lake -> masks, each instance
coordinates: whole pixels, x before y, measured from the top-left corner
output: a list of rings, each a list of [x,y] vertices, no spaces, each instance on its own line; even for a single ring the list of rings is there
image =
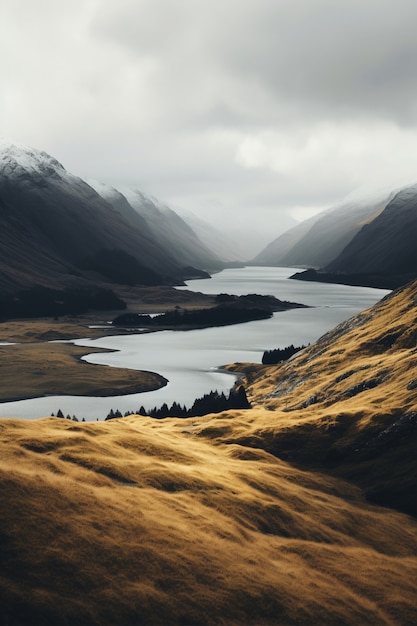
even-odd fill
[[[186,288],[194,291],[213,294],[224,293],[239,295],[253,293],[274,295],[280,299],[306,304],[313,308],[298,309],[277,313],[270,319],[229,326],[188,331],[163,331],[140,335],[110,336],[98,339],[81,338],[73,343],[82,346],[107,348],[116,352],[85,355],[84,359],[90,363],[158,372],[169,380],[169,384],[158,391],[107,398],[66,396],[55,396],[0,404],[0,417],[19,417],[32,420],[61,410],[65,413],[89,420],[104,419],[110,410],[135,411],[142,405],[148,410],[165,402],[169,405],[176,401],[189,407],[195,399],[214,389],[228,392],[235,380],[234,376],[220,371],[222,365],[234,362],[261,362],[263,351],[274,348],[311,343],[342,321],[371,306],[381,299],[389,291],[378,289],[287,280],[297,270],[293,268],[246,267],[225,270],[207,279],[190,281]]]

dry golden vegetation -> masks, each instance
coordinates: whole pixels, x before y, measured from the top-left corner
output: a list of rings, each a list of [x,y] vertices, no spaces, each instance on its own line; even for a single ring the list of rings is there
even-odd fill
[[[201,421],[153,421],[135,416],[105,423],[77,424],[52,417],[35,422],[1,421],[1,452],[2,570],[0,582],[3,624],[367,624],[412,624],[416,617],[415,601],[417,590],[417,524],[405,515],[367,505],[357,487],[327,476],[299,470],[265,452],[236,445],[217,445],[208,437],[218,418],[209,415]],[[228,416],[231,424],[241,419],[238,414]]]
[[[86,348],[58,343],[27,343],[9,346],[0,346],[0,400],[4,401],[41,396],[46,393],[53,394],[106,396],[136,393],[158,389],[166,384],[166,379],[156,373],[93,365],[79,359],[87,353]],[[88,353],[103,351],[89,348]]]
[[[0,323],[0,342],[15,342],[22,345],[0,345],[0,401],[8,401],[48,395],[91,395],[100,396],[119,395],[154,390],[166,384],[166,380],[155,373],[90,365],[79,360],[87,350],[66,344],[49,343],[53,341],[62,341],[86,337],[96,338],[110,334],[126,334],[126,329],[109,326],[108,322],[121,312],[114,311],[74,316],[65,316],[59,319],[47,318],[20,320],[10,320]],[[185,308],[191,309],[214,306],[214,297],[185,290],[179,291],[171,287],[126,287],[120,286],[120,294],[127,303],[128,310],[142,313],[163,312],[179,303]],[[95,349],[87,349],[89,353],[99,351]]]
[[[391,296],[372,309],[345,323],[281,366],[234,366],[245,370],[253,408],[197,418],[158,420],[135,416],[107,422],[77,423],[52,417],[34,421],[0,420],[0,543],[1,547],[0,596],[2,626],[47,625],[96,626],[151,624],[297,625],[374,625],[405,626],[417,623],[417,521],[412,515],[416,501],[416,383],[417,289],[416,283]]]
[[[324,469],[358,482],[373,501],[390,505],[412,514],[416,513],[417,491],[417,283],[413,283],[389,295],[374,307],[345,322],[288,362],[277,366],[235,365],[247,372],[249,401],[273,413],[255,421],[233,440],[263,448],[280,457],[305,466]]]

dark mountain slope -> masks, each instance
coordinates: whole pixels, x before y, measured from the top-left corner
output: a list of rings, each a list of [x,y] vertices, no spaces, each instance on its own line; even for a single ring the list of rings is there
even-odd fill
[[[202,269],[219,269],[223,265],[212,251],[205,246],[192,229],[177,213],[164,204],[138,190],[123,190],[123,194],[136,212],[145,219],[155,239],[163,249],[175,256],[179,263],[185,266],[195,266]]]
[[[382,213],[371,222],[363,227],[341,253],[338,257],[326,265],[325,271],[344,273],[377,273],[391,275],[417,276],[417,184],[405,188],[398,192],[388,204]]]
[[[99,284],[110,282],[128,284],[172,284],[182,280],[183,250],[177,254],[173,244],[169,250],[158,241],[145,219],[136,213],[121,196],[117,209],[103,198],[83,180],[70,174],[52,157],[37,150],[1,143],[0,151],[0,287],[4,293],[14,293],[20,289],[40,285],[60,289],[77,285]]]
[[[328,210],[305,221],[283,234],[264,249],[252,262],[257,265],[269,265],[323,267],[334,259],[361,229],[364,223],[371,221],[383,210],[392,194],[377,199],[367,200],[348,201],[334,209]]]

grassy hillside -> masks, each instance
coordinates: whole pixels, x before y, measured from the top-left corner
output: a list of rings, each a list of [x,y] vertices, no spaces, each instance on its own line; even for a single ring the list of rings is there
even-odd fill
[[[371,500],[415,514],[417,502],[417,408],[417,283],[414,282],[392,293],[374,307],[347,321],[325,335],[316,344],[297,354],[290,362],[276,366],[251,366],[247,367],[248,377],[252,382],[248,390],[248,397],[254,403],[275,412],[255,424],[240,437],[243,444],[259,446],[282,458],[310,467],[320,468],[354,480],[363,487]]]
[[[3,624],[249,624],[390,624],[411,623],[416,619],[415,596],[417,589],[417,524],[406,516],[366,505],[358,488],[324,475],[302,471],[264,452],[235,445],[214,445],[211,437],[216,435],[216,418],[205,418],[203,426],[175,421],[163,423],[131,417],[117,422],[76,425],[53,417],[36,422],[1,421],[1,474],[2,548],[1,599]],[[240,415],[229,416],[231,429]]]
[[[33,421],[0,420],[0,559],[1,626],[38,624],[87,625],[187,624],[374,625],[406,626],[417,622],[417,521],[411,514],[416,500],[416,433],[414,409],[416,398],[417,283],[385,299],[377,306],[343,324],[282,366],[234,366],[245,369],[253,408],[197,418],[162,420],[133,416],[108,422],[76,423],[51,417]]]

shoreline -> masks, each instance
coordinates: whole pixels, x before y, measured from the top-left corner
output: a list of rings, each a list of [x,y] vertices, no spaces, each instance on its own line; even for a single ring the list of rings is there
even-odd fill
[[[88,363],[81,357],[98,352],[106,353],[112,350],[96,348],[88,348],[65,343],[37,342],[0,346],[0,403],[14,402],[51,396],[85,396],[108,397],[154,391],[164,387],[169,381],[158,373],[145,370],[139,370],[112,367]]]
[[[119,312],[108,311],[58,318],[16,319],[0,323],[0,404],[52,396],[78,396],[113,397],[155,391],[164,387],[169,381],[157,372],[111,367],[89,363],[81,358],[96,352],[111,352],[112,350],[73,345],[75,340],[102,338],[108,336],[134,335],[167,330],[188,332],[192,330],[219,326],[224,324],[201,324],[167,325],[145,328],[116,326],[109,323]],[[132,295],[128,309],[135,312],[149,309],[154,312],[172,310],[174,296],[179,296],[177,301],[184,305],[184,293],[188,311],[215,308],[217,298],[199,293],[169,290],[169,300],[164,302],[159,289],[155,295],[156,304],[135,300]],[[275,311],[295,309],[305,305],[277,301]],[[151,299],[152,291],[147,289],[147,299]],[[243,320],[232,324],[247,322]]]

